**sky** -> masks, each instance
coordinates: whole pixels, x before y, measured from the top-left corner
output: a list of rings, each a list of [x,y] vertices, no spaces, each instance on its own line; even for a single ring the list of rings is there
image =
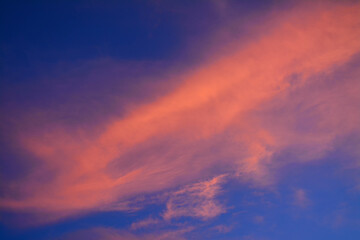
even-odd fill
[[[286,1],[282,0],[182,0],[133,0],[19,1],[2,0],[0,7],[0,238],[9,240],[46,239],[67,240],[86,239],[123,240],[158,239],[301,240],[306,239],[360,240],[360,2],[355,0]]]

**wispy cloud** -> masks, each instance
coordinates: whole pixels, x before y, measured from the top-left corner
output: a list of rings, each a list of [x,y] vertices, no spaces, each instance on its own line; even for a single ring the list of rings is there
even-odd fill
[[[162,221],[159,219],[150,217],[145,219],[132,223],[130,228],[133,230],[137,230],[139,229],[151,227],[160,223]]]
[[[171,194],[170,198],[166,204],[167,208],[163,216],[165,219],[169,220],[173,218],[186,217],[194,217],[202,219],[207,219],[215,217],[220,214],[225,212],[225,207],[221,205],[219,201],[216,198],[220,191],[220,185],[224,177],[225,176],[219,176],[210,180],[202,182],[187,186],[182,189]]]
[[[68,132],[60,127],[44,133],[24,134],[19,141],[30,154],[41,162],[36,171],[8,186],[10,194],[3,194],[0,200],[1,208],[17,211],[27,211],[61,216],[96,210],[103,210],[119,202],[126,202],[129,198],[173,189],[180,186],[186,186],[170,196],[164,218],[169,219],[185,216],[207,219],[217,216],[226,210],[216,200],[222,177],[190,185],[195,182],[225,173],[234,175],[257,184],[266,185],[273,183],[274,169],[289,162],[301,162],[320,158],[331,148],[338,137],[359,130],[360,111],[354,102],[359,102],[359,71],[350,70],[355,75],[342,79],[341,83],[331,80],[335,70],[349,62],[360,50],[360,4],[338,4],[299,7],[287,12],[279,12],[279,16],[268,19],[266,29],[260,29],[253,41],[246,43],[234,41],[231,54],[213,54],[206,63],[194,70],[180,73],[177,78],[181,80],[176,88],[158,99],[143,105],[129,107],[128,113],[122,116],[116,116],[90,133],[80,131]],[[127,209],[127,204],[120,204],[119,209]]]
[[[116,240],[141,240],[139,239],[150,240],[156,239],[163,240],[182,240],[186,239],[183,235],[192,230],[192,228],[186,228],[175,230],[169,230],[156,233],[139,234],[135,234],[125,231],[120,230],[113,228],[90,228],[92,229],[87,229],[74,232],[67,234],[59,238],[59,240],[69,240],[82,239],[86,239],[93,240],[91,239]]]

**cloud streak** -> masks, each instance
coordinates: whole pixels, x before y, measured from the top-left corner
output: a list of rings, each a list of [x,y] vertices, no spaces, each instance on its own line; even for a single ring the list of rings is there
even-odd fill
[[[15,192],[17,197],[2,196],[0,202],[2,208],[18,211],[43,212],[55,215],[72,214],[106,208],[135,196],[154,193],[174,188],[226,172],[263,185],[272,183],[270,170],[278,164],[274,157],[285,151],[300,152],[307,151],[291,161],[306,161],[320,158],[331,146],[337,137],[358,130],[359,112],[352,103],[359,100],[359,73],[354,72],[354,76],[340,83],[330,81],[332,72],[352,59],[360,50],[360,4],[330,4],[311,8],[301,6],[270,19],[266,25],[268,29],[260,31],[254,40],[245,44],[234,41],[232,54],[215,54],[205,63],[197,69],[182,73],[178,87],[169,93],[150,103],[131,108],[125,116],[117,117],[96,129],[96,134],[71,133],[58,129],[39,134],[21,136],[19,141],[27,151],[41,161],[41,166],[29,176],[11,184],[10,191]],[[183,216],[211,218],[225,211],[213,201],[218,191],[219,177],[209,181],[191,185],[173,194],[168,203],[164,218],[169,219]],[[304,117],[303,121],[296,119],[300,112]]]

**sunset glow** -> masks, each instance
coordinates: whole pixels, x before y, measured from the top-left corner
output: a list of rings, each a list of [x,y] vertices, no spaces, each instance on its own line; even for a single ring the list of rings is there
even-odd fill
[[[26,3],[6,1],[2,4],[1,37],[1,145],[0,200],[1,218],[0,239],[233,239],[251,240],[272,239],[360,239],[360,64],[360,2],[354,1],[151,1],[79,1],[59,3]]]

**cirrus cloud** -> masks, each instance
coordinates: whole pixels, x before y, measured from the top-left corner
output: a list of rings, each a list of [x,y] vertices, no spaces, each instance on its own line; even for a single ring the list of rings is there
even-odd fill
[[[260,185],[267,185],[273,182],[273,168],[290,161],[301,162],[320,158],[333,146],[339,137],[359,131],[360,114],[355,102],[359,102],[359,72],[350,68],[353,75],[335,81],[334,72],[349,63],[360,50],[360,4],[335,4],[322,5],[312,8],[301,6],[268,21],[266,31],[262,29],[254,40],[245,44],[234,40],[232,54],[213,54],[212,58],[197,69],[179,74],[180,82],[176,88],[152,102],[131,107],[125,116],[115,116],[105,124],[96,127],[93,133],[68,132],[59,127],[44,133],[25,134],[18,139],[20,145],[41,162],[39,169],[9,185],[9,194],[0,196],[0,208],[16,211],[26,211],[61,216],[109,208],[132,197],[164,191],[224,173],[232,174]],[[214,200],[218,190],[219,177],[209,181],[191,185],[173,194],[168,203],[164,218],[169,219],[181,216],[208,218],[216,216],[224,211]],[[288,153],[295,153],[296,157],[284,162],[276,160]]]

